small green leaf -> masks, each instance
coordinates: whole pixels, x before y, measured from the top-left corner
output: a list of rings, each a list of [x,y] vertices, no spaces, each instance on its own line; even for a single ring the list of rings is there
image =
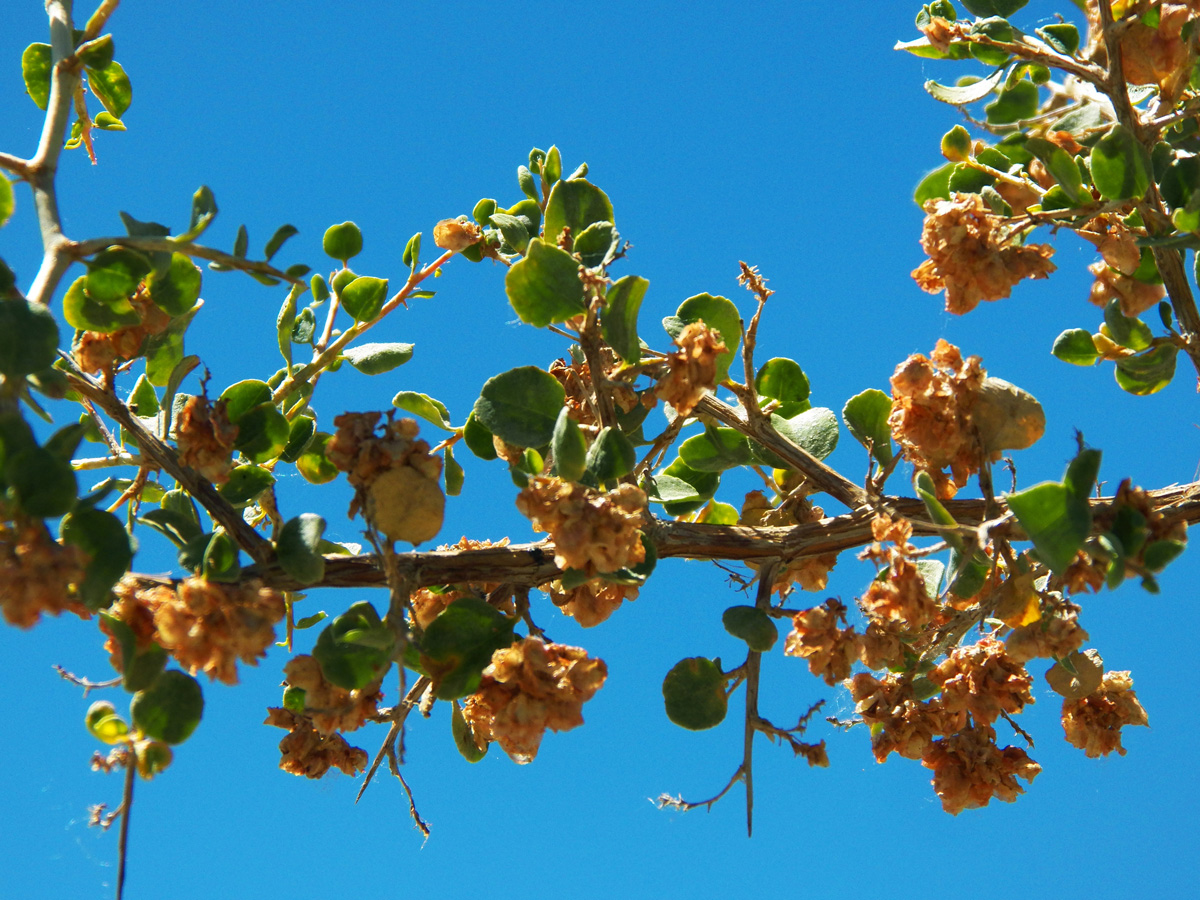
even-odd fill
[[[544,180],[547,185],[552,185],[559,181],[562,171],[561,158],[560,153],[556,146],[551,146],[544,159],[541,165],[541,174]]]
[[[1146,547],[1143,554],[1143,561],[1146,568],[1153,573],[1161,572],[1167,565],[1181,554],[1186,548],[1186,543],[1181,541],[1163,539],[1150,542]]]
[[[780,401],[791,402],[808,400],[810,393],[810,383],[797,362],[787,358],[774,358],[767,361],[759,370],[755,379],[755,388],[759,395]]]
[[[891,398],[885,393],[877,389],[869,389],[852,397],[846,404],[842,413],[843,418],[850,433],[865,447],[869,448],[881,465],[886,465],[892,460],[891,434],[888,420],[891,410]]]
[[[564,321],[585,312],[583,286],[579,278],[579,263],[568,253],[555,246],[536,240],[530,243],[525,257],[517,262],[509,269],[505,279],[505,290],[511,305],[521,321],[540,327]]]
[[[4,226],[8,221],[12,215],[15,209],[15,198],[13,193],[11,184],[7,178],[0,178],[0,227]],[[0,294],[7,292],[8,288],[7,286],[0,284]]]
[[[1150,346],[1153,338],[1150,328],[1138,318],[1125,317],[1121,310],[1120,300],[1114,296],[1107,304],[1103,313],[1109,337],[1118,344],[1136,351],[1143,350]]]
[[[614,481],[631,472],[637,461],[635,448],[626,436],[619,430],[606,426],[601,430],[587,452],[586,459],[586,472],[595,481],[601,483]]]
[[[402,258],[402,263],[414,272],[418,269],[420,264],[419,260],[422,234],[418,232],[410,238],[406,245]]]
[[[464,470],[453,456],[452,447],[448,446],[444,449],[445,463],[444,469],[445,477],[445,491],[448,496],[458,496],[461,492],[465,476]]]
[[[704,433],[687,439],[679,447],[679,456],[687,466],[699,472],[719,472],[751,463],[753,456],[748,440],[741,434],[732,428],[720,428],[708,427]]]
[[[143,279],[150,274],[151,266],[147,257],[136,251],[120,247],[111,247],[96,254],[87,264],[86,291],[89,297],[100,303],[114,303],[129,298]]]
[[[452,734],[456,747],[461,755],[470,763],[475,763],[483,759],[487,754],[490,744],[486,740],[481,750],[476,740],[475,735],[470,725],[465,721],[459,702],[455,699],[452,703],[451,724]]]
[[[234,507],[244,507],[275,484],[275,478],[269,470],[255,465],[236,466],[230,473],[228,481],[220,487],[219,492]]]
[[[264,260],[269,262],[288,239],[298,233],[298,229],[290,224],[286,224],[279,227],[268,241],[264,249]]]
[[[1082,178],[1076,159],[1062,148],[1047,140],[1039,138],[1030,138],[1025,143],[1025,148],[1043,163],[1074,204],[1090,201],[1090,196],[1083,191]]]
[[[1036,34],[1042,38],[1049,46],[1057,52],[1067,56],[1074,56],[1080,45],[1080,35],[1075,25],[1067,23],[1060,23],[1046,26],[1036,29]]]
[[[1151,183],[1151,166],[1149,152],[1124,125],[1117,124],[1093,146],[1089,159],[1093,182],[1104,198],[1113,200],[1142,199]]]
[[[769,652],[778,639],[778,629],[767,612],[754,606],[738,605],[726,609],[722,617],[723,625],[728,633],[746,642],[752,652]]]
[[[355,369],[368,375],[376,375],[390,371],[406,363],[412,358],[414,345],[403,343],[368,343],[345,350],[342,355]]]
[[[87,69],[88,80],[91,90],[104,106],[108,112],[120,120],[130,105],[132,96],[130,82],[122,66],[114,61],[100,69]]]
[[[203,233],[211,223],[217,214],[218,210],[213,193],[207,186],[202,186],[193,194],[193,199],[188,230],[177,239],[182,242],[193,241]]]
[[[425,394],[411,391],[401,391],[395,395],[392,401],[393,406],[413,414],[447,431],[453,430],[447,408],[439,401]]]
[[[577,236],[594,222],[614,222],[613,207],[604,191],[584,179],[556,182],[546,202],[544,231],[546,240],[552,244],[557,241],[564,227],[569,227],[572,235]]]
[[[434,678],[434,695],[439,699],[450,700],[472,693],[479,686],[482,671],[490,662],[494,651],[512,646],[513,621],[481,599],[474,597],[464,597],[450,603],[425,630],[420,642],[422,667]]]
[[[79,45],[76,50],[77,55],[86,68],[93,69],[102,69],[112,62],[115,50],[112,34],[107,34],[88,41]]]
[[[63,298],[63,317],[75,329],[108,333],[125,326],[138,325],[141,320],[129,301],[124,298],[103,302],[89,296],[86,290],[87,276],[80,276],[68,289]]]
[[[49,368],[56,361],[59,336],[58,327],[53,314],[44,305],[31,303],[21,299],[0,299],[0,374],[14,379]]]
[[[925,203],[934,199],[950,199],[950,193],[949,182],[957,164],[952,162],[930,172],[922,178],[915,189],[913,199],[918,206],[923,208]]]
[[[37,107],[43,111],[47,109],[50,91],[50,82],[52,66],[52,49],[50,45],[41,43],[32,43],[24,50],[21,60],[22,74],[27,92]]]
[[[276,546],[279,563],[286,573],[303,585],[319,582],[324,575],[325,563],[319,549],[320,540],[326,525],[325,520],[319,515],[306,513],[287,521],[280,531]]]
[[[497,202],[493,199],[481,199],[472,210],[472,217],[477,224],[482,225],[487,225],[491,216],[497,211]]]
[[[1091,333],[1084,329],[1075,328],[1062,332],[1056,339],[1052,348],[1052,354],[1057,358],[1065,362],[1079,366],[1091,366],[1101,357],[1095,346]]]
[[[112,703],[107,701],[97,701],[90,706],[85,716],[85,725],[93,737],[107,744],[116,744],[125,741],[129,732],[128,724],[118,715]]]
[[[226,415],[230,422],[237,424],[239,420],[254,408],[271,401],[272,391],[269,385],[265,382],[253,379],[249,379],[234,383],[225,389],[219,397],[219,401],[224,401]]]
[[[37,518],[52,518],[64,515],[73,507],[78,491],[77,479],[68,459],[43,447],[33,447],[8,456],[4,461],[3,478],[13,493],[21,509],[26,515]]]
[[[1062,484],[1047,482],[1007,496],[1008,503],[1022,528],[1029,536],[1043,562],[1057,575],[1062,575],[1074,559],[1089,534],[1092,518],[1086,498],[1079,497]]]
[[[314,299],[314,303],[318,305],[328,300],[330,296],[330,292],[329,287],[324,277],[318,274],[314,274],[310,280],[310,286]]]
[[[283,462],[295,463],[306,450],[313,440],[316,433],[316,423],[314,417],[301,415],[291,421],[288,440],[280,457]]]
[[[675,316],[665,318],[662,324],[672,339],[677,338],[687,324],[702,320],[711,330],[718,332],[727,349],[716,358],[716,383],[724,381],[741,340],[741,318],[736,306],[726,298],[705,293],[688,298],[678,309]]]
[[[635,363],[640,359],[641,347],[637,329],[637,320],[641,305],[650,282],[638,276],[629,275],[618,280],[608,289],[601,319],[604,339],[625,363]]]
[[[137,379],[128,399],[127,404],[132,412],[140,418],[149,418],[157,415],[160,410],[160,406],[156,391],[144,374]]]
[[[527,219],[503,213],[495,213],[490,218],[489,222],[500,230],[503,240],[515,251],[519,253],[525,253],[531,239]]]
[[[213,533],[203,551],[201,559],[201,575],[205,580],[225,583],[234,583],[239,580],[241,571],[238,547],[231,537],[222,531]]]
[[[722,722],[727,712],[728,703],[725,691],[725,678],[717,664],[712,660],[702,657],[684,658],[673,667],[664,680],[662,688],[666,712],[670,720],[677,725],[690,730],[702,730],[714,727]]]
[[[468,417],[463,430],[463,440],[474,455],[488,461],[496,459],[498,455],[495,449],[492,433],[480,422],[473,411]]]
[[[1037,86],[1028,81],[1023,80],[1018,82],[1010,88],[1001,91],[997,99],[985,107],[988,124],[995,125],[1010,124],[1034,117],[1038,112],[1039,94]]]
[[[740,517],[737,509],[731,505],[721,502],[710,500],[695,518],[694,522],[717,525],[737,525]]]
[[[948,159],[955,162],[963,162],[971,157],[971,139],[968,131],[962,125],[956,125],[941,138],[941,153]]]
[[[80,509],[64,517],[60,525],[60,535],[64,542],[77,546],[90,558],[83,581],[78,585],[79,597],[87,608],[95,610],[109,606],[112,588],[124,574],[132,561],[134,548],[121,520],[111,513],[98,509]]]
[[[357,321],[368,321],[378,315],[387,297],[388,280],[365,276],[356,278],[342,289],[340,293],[343,308]]]
[[[963,86],[947,86],[928,79],[924,84],[924,89],[935,99],[948,104],[959,106],[970,104],[982,99],[998,86],[1004,77],[1004,69],[999,69],[986,78]]]
[[[590,267],[600,266],[614,254],[619,246],[620,236],[612,222],[595,222],[574,236],[572,252],[578,256],[583,265]]]
[[[791,418],[786,419],[776,414],[772,414],[771,423],[777,432],[819,460],[823,460],[836,448],[839,432],[836,415],[830,409],[817,407],[810,409]]]
[[[648,486],[647,494],[650,500],[664,503],[697,500],[702,498],[696,487],[681,478],[664,474],[660,474],[652,479]]]
[[[1018,11],[1025,6],[1028,0],[962,0],[962,5],[973,15],[983,17],[1007,17]]]
[[[380,679],[390,667],[394,637],[370,603],[363,601],[353,605],[344,613],[336,617],[321,633],[311,654],[316,658],[326,680],[346,690],[359,690]]]
[[[169,744],[182,743],[191,735],[202,718],[204,707],[203,693],[199,682],[191,676],[178,670],[169,670],[162,673],[148,689],[136,693],[132,701],[130,711],[134,724],[146,735]]]
[[[342,262],[344,266],[347,261],[360,253],[363,246],[363,241],[361,231],[355,223],[349,221],[329,227],[323,237],[323,250],[329,257]]]
[[[201,293],[202,277],[200,269],[185,255],[176,253],[171,256],[169,267],[164,271],[156,271],[149,276],[147,284],[152,302],[162,310],[173,317],[184,315],[194,307]]]
[[[587,466],[588,448],[586,439],[578,425],[569,415],[569,409],[564,406],[559,414],[554,427],[550,444],[556,472],[559,477],[567,481],[578,481],[583,475]]]
[[[678,458],[654,478],[660,485],[661,502],[664,502],[664,511],[667,515],[676,516],[688,514],[700,508],[713,497],[720,483],[720,474],[712,472],[700,472],[687,465],[682,458]],[[671,498],[668,479],[677,479],[690,485],[700,495],[694,499],[683,497]]]
[[[523,366],[499,374],[486,382],[474,407],[474,413],[480,423],[492,433],[508,443],[519,447],[540,448],[550,443],[559,412],[565,403],[565,391],[557,379],[544,370],[531,366]]]
[[[325,448],[332,435],[324,432],[317,432],[307,447],[295,463],[297,469],[305,480],[313,484],[325,484],[334,480],[337,476],[339,471],[333,463],[329,461],[325,454]]]
[[[1166,387],[1174,377],[1178,351],[1178,347],[1173,344],[1164,344],[1155,347],[1146,352],[1117,360],[1115,366],[1115,375],[1118,385],[1127,392],[1139,396],[1145,396],[1156,393]]]
[[[146,359],[146,374],[151,383],[158,387],[168,386],[176,373],[182,372],[177,383],[200,362],[195,355],[185,357],[183,353],[184,346],[183,341],[185,332],[202,305],[199,301],[186,315],[172,319],[163,333],[147,336],[141,352]],[[168,390],[167,397],[173,396],[173,390]]]

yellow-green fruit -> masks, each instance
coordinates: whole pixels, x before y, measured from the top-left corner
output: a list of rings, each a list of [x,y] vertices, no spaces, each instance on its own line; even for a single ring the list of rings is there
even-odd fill
[[[443,522],[445,499],[439,484],[409,466],[404,466],[385,472],[373,481],[368,489],[366,515],[369,521],[391,541],[402,541],[417,544],[435,537],[440,530]]]

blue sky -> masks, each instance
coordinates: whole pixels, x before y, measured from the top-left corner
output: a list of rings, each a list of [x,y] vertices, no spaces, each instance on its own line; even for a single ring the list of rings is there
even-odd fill
[[[64,156],[58,190],[70,237],[121,233],[117,210],[184,229],[193,190],[209,184],[222,211],[204,239],[227,249],[243,222],[257,248],[285,221],[300,228],[279,259],[324,267],[319,241],[327,225],[352,218],[366,236],[356,272],[401,279],[404,242],[485,197],[518,200],[515,170],[533,147],[559,146],[568,172],[583,160],[614,203],[617,227],[634,248],[617,273],[649,278],[641,334],[661,348],[654,323],[697,292],[727,295],[748,315],[751,297],[735,283],[738,259],[759,266],[777,292],[764,317],[758,358],[795,357],[811,379],[814,404],[835,408],[866,387],[884,388],[896,363],[945,337],[1042,400],[1049,423],[1041,443],[1016,457],[1022,486],[1060,477],[1078,429],[1105,453],[1101,479],[1155,486],[1194,480],[1198,461],[1194,382],[1186,370],[1161,395],[1136,399],[1117,390],[1109,370],[1072,368],[1049,357],[1053,337],[1068,327],[1096,328],[1100,312],[1086,303],[1093,250],[1065,233],[1057,240],[1059,273],[958,320],[912,283],[922,218],[910,195],[921,174],[939,164],[938,139],[961,117],[921,91],[925,78],[954,79],[961,70],[891,51],[895,40],[912,38],[916,4],[714,3],[545,4],[216,2],[123,5],[110,24],[135,93],[125,134],[99,134],[95,168],[78,152]],[[1152,728],[1127,730],[1128,757],[1091,761],[1061,740],[1057,698],[1038,677],[1035,706],[1021,717],[1044,771],[1017,802],[946,816],[917,762],[874,763],[862,728],[841,735],[818,721],[809,735],[827,739],[832,768],[812,771],[783,748],[757,745],[755,837],[746,839],[740,787],[708,813],[658,811],[648,799],[665,792],[698,799],[719,790],[740,761],[740,721],[698,734],[672,727],[662,711],[661,678],[681,656],[739,654],[719,616],[740,598],[711,564],[664,562],[641,597],[600,628],[583,631],[543,601],[534,614],[555,640],[586,647],[609,663],[609,682],[585,708],[586,727],[547,738],[535,763],[519,768],[496,750],[472,767],[454,752],[445,708],[409,728],[407,777],[434,835],[423,846],[396,781],[382,777],[354,807],[357,784],[343,775],[312,783],[277,770],[279,731],[261,726],[265,706],[278,704],[283,651],[243,674],[240,687],[206,686],[206,719],[164,776],[136,787],[128,897],[289,896],[434,892],[463,898],[499,888],[600,896],[740,896],[782,888],[816,898],[871,893],[907,899],[953,888],[979,898],[1056,895],[1189,897],[1197,784],[1191,755],[1200,731],[1184,691],[1194,651],[1189,630],[1171,625],[1190,611],[1200,566],[1188,555],[1166,572],[1158,597],[1131,585],[1084,600],[1083,623],[1111,669],[1131,669]],[[108,896],[115,876],[116,836],[85,827],[89,803],[119,801],[120,778],[90,773],[84,699],[49,668],[53,663],[100,680],[109,670],[93,625],[64,617],[26,632],[0,628],[0,675],[9,727],[0,881],[11,898]],[[521,364],[545,365],[567,350],[559,338],[514,323],[499,267],[454,260],[435,284],[438,294],[385,322],[372,339],[415,342],[412,362],[374,380],[346,368],[322,381],[317,410],[383,409],[402,388],[437,395],[461,424],[487,377]],[[188,335],[219,386],[275,371],[274,319],[283,295],[236,274],[205,273],[205,309]],[[9,3],[1,40],[0,149],[31,155],[42,120],[20,85],[19,52],[46,34],[40,2]],[[442,537],[532,537],[500,465],[467,458],[464,495],[450,503]],[[850,700],[777,652],[764,661],[763,711],[785,721],[825,696],[827,713],[849,715]],[[296,477],[280,489],[284,513],[322,512],[334,539],[357,540],[344,481],[314,495]],[[18,186],[18,213],[0,235],[0,252],[27,285],[41,255],[27,191]],[[827,591],[850,601],[870,576],[847,555]],[[314,592],[303,609],[337,611],[374,593]],[[865,468],[860,449],[845,432],[831,462],[854,478]],[[1013,21],[1029,31],[1071,4],[1030,3]],[[146,572],[170,567],[166,548],[148,536],[135,565]],[[373,754],[383,733],[375,728],[357,742]]]

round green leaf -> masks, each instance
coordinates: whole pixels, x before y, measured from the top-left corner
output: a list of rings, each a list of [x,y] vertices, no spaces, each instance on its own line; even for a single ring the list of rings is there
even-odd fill
[[[7,458],[4,467],[4,479],[15,494],[21,510],[28,515],[37,518],[51,518],[64,515],[73,507],[78,491],[77,480],[69,460],[42,447],[32,447]]]
[[[548,243],[556,242],[564,227],[569,227],[573,236],[578,236],[589,225],[595,222],[615,222],[612,205],[607,195],[600,189],[586,180],[581,178],[557,182],[551,191],[546,203],[544,232]]]
[[[107,701],[97,701],[90,706],[85,716],[85,723],[88,730],[95,738],[109,744],[115,744],[123,741],[129,733],[128,725],[116,712],[112,703]]]
[[[1081,366],[1089,366],[1094,364],[1100,355],[1095,346],[1092,334],[1084,329],[1075,328],[1062,332],[1056,339],[1052,348],[1052,353],[1056,358],[1071,364]]]
[[[479,686],[482,671],[490,662],[494,651],[511,646],[513,621],[480,598],[465,597],[454,601],[426,628],[420,642],[422,667],[434,678],[434,695],[440,699],[450,700],[472,693]]]
[[[1034,117],[1038,111],[1039,93],[1037,86],[1026,80],[1021,80],[1010,88],[1001,91],[997,99],[985,107],[988,122],[994,125],[1009,124]],[[1008,56],[1001,51],[1003,59]]]
[[[141,320],[129,301],[124,298],[108,301],[100,301],[88,295],[86,288],[87,276],[81,276],[68,289],[63,299],[63,314],[67,322],[76,329],[108,333],[125,326],[138,325]]]
[[[555,377],[535,366],[523,366],[499,374],[486,382],[474,407],[474,414],[488,430],[508,443],[520,447],[540,448],[550,443],[559,413],[565,402],[565,390]]]
[[[809,398],[810,388],[808,380],[798,363],[788,358],[773,358],[761,367],[755,379],[755,388],[761,396],[782,401],[804,401]]]
[[[378,315],[387,297],[388,287],[388,280],[365,276],[361,276],[354,279],[341,290],[340,294],[343,307],[357,321],[367,321]]]
[[[313,440],[316,433],[316,425],[315,420],[312,416],[299,415],[290,424],[288,440],[284,450],[280,455],[280,459],[286,462],[295,463],[306,450]]]
[[[114,42],[111,34],[107,34],[88,41],[77,48],[77,54],[85,66],[92,69],[102,69],[112,62],[114,54]]]
[[[226,402],[225,410],[228,420],[235,424],[252,409],[270,401],[272,397],[272,390],[266,382],[251,379],[237,382],[229,386],[221,394],[218,400]]]
[[[650,281],[638,276],[629,275],[618,280],[607,291],[602,318],[603,337],[619,356],[627,363],[636,363],[641,357],[641,345],[637,329],[637,317]]]
[[[131,103],[131,87],[128,77],[120,64],[112,60],[102,68],[87,68],[89,87],[109,113],[120,120]]]
[[[339,470],[329,461],[324,452],[326,444],[332,437],[331,433],[317,432],[307,447],[295,462],[296,468],[305,480],[313,484],[324,484],[333,481],[337,476]]]
[[[453,430],[447,408],[439,401],[425,394],[409,391],[403,391],[396,394],[392,401],[393,405],[398,408],[418,416],[444,430]]]
[[[824,459],[835,449],[839,436],[837,418],[831,410],[824,408],[814,408],[789,419],[784,419],[777,415],[771,415],[771,423],[778,433],[799,446],[818,459]]]
[[[368,343],[344,350],[343,356],[355,369],[368,375],[382,374],[403,365],[412,358],[414,345],[405,343]]]
[[[363,247],[363,243],[361,231],[355,223],[347,221],[338,225],[331,226],[325,233],[323,237],[323,251],[332,258],[341,261],[344,266],[347,261],[360,253]]]
[[[251,462],[262,463],[277,458],[288,443],[290,432],[290,425],[284,415],[269,402],[252,408],[237,419],[238,435],[233,447],[245,455]]]
[[[244,465],[236,467],[231,471],[227,482],[219,488],[219,492],[232,506],[239,507],[246,506],[275,483],[275,477],[269,470],[255,465]]]
[[[317,514],[305,513],[287,521],[280,531],[276,549],[279,562],[284,571],[302,584],[311,584],[320,580],[324,573],[324,560],[319,549],[320,541],[326,525],[325,520]]]
[[[135,694],[131,704],[131,716],[135,725],[146,735],[169,744],[177,744],[186,740],[192,733],[202,718],[204,707],[203,693],[199,682],[191,676],[179,670],[168,670],[163,672],[150,687]]]
[[[719,472],[750,463],[753,457],[748,440],[733,428],[707,428],[705,433],[691,437],[679,445],[679,455],[686,465],[697,471],[704,472]]]
[[[1077,496],[1063,484],[1047,482],[1007,496],[1007,501],[1019,524],[1029,537],[1043,562],[1056,574],[1061,575],[1071,563],[1086,539],[1090,530],[1092,516],[1086,497]]]
[[[741,338],[741,318],[736,306],[726,298],[705,293],[688,298],[678,309],[675,316],[663,319],[664,328],[673,339],[677,338],[687,324],[700,321],[719,334],[727,349],[717,357],[716,379],[718,383],[725,379]]]
[[[729,608],[723,613],[722,622],[727,632],[744,641],[753,652],[769,652],[778,639],[778,630],[773,620],[765,611],[754,606],[738,605]]]
[[[1117,360],[1115,366],[1115,375],[1118,385],[1127,392],[1139,396],[1145,396],[1156,393],[1166,387],[1174,377],[1178,346],[1163,344],[1143,353]]]
[[[33,43],[24,50],[21,60],[22,75],[27,92],[39,109],[46,111],[50,92],[50,78],[52,66],[52,49],[49,44]]]
[[[585,468],[588,474],[598,482],[611,482],[631,472],[637,461],[635,448],[626,436],[619,430],[606,426],[601,430],[587,452]]]
[[[583,475],[587,465],[588,449],[586,439],[578,425],[569,415],[569,409],[564,406],[560,412],[553,431],[551,446],[556,474],[565,481],[578,481]]]
[[[182,316],[193,308],[200,295],[202,284],[201,270],[186,256],[179,253],[172,254],[170,265],[163,271],[156,271],[149,277],[147,284],[152,302],[162,310],[172,317]]]
[[[53,314],[43,306],[20,299],[0,299],[0,373],[11,378],[16,378],[46,369],[56,361],[59,332]]]
[[[479,458],[490,461],[497,458],[497,454],[493,440],[493,435],[478,419],[473,411],[468,417],[463,430],[463,439],[469,450]]]
[[[713,661],[703,657],[693,657],[682,660],[673,667],[664,680],[662,688],[667,715],[673,723],[690,730],[702,730],[714,727],[725,719],[728,703],[725,691],[725,679],[718,665]]]
[[[842,415],[849,431],[863,446],[871,449],[873,455],[882,465],[886,465],[892,460],[891,434],[888,420],[891,410],[891,398],[885,393],[877,389],[868,389],[853,397],[846,403]]]
[[[134,545],[122,522],[116,515],[101,509],[79,509],[64,517],[60,525],[60,536],[64,542],[80,547],[90,558],[83,580],[78,586],[79,595],[84,605],[93,610],[108,607],[111,597],[111,590],[128,569],[134,555]]]
[[[526,255],[509,269],[505,279],[506,294],[512,307],[522,321],[539,327],[564,321],[585,312],[583,285],[579,278],[579,263],[568,252],[539,240],[530,241]]]
[[[1094,185],[1107,200],[1139,199],[1145,195],[1151,180],[1151,166],[1149,152],[1124,125],[1117,124],[1093,146],[1089,159],[1090,169]]]
[[[331,283],[333,290],[339,294],[347,286],[360,276],[347,268],[343,268],[333,276]]]
[[[394,639],[389,628],[383,624],[373,606],[366,601],[353,604],[345,613],[336,617],[321,633],[311,654],[316,658],[326,680],[347,690],[358,690],[380,679],[391,665],[392,643]]]
[[[487,755],[490,743],[486,742],[481,750],[476,742],[474,733],[470,725],[466,722],[457,700],[452,703],[451,724],[452,734],[456,747],[461,755],[470,763],[476,763]]]

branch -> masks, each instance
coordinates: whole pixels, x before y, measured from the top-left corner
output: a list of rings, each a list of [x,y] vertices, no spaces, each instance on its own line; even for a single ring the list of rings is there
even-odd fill
[[[83,259],[111,246],[118,246],[146,252],[158,252],[179,253],[212,261],[245,272],[266,275],[293,284],[305,286],[307,282],[303,279],[290,276],[267,263],[248,260],[202,245],[189,242],[179,242],[168,237],[160,238],[115,236],[89,239],[85,241],[70,241],[64,245],[63,252],[69,255],[72,261]]]

